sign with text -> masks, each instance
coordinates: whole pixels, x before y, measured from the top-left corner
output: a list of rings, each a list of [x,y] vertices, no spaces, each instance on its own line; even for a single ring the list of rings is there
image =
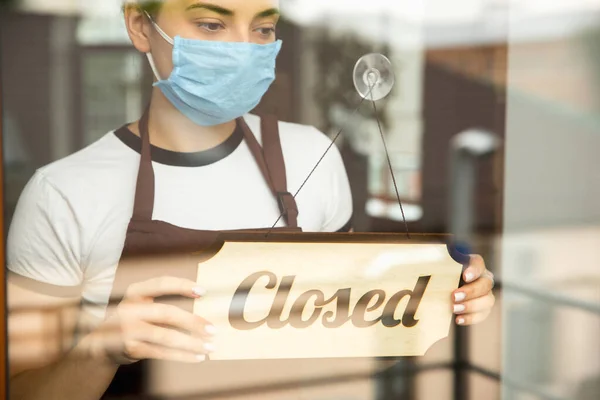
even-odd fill
[[[451,257],[445,243],[307,243],[273,242],[226,242],[218,253],[208,260],[198,264],[197,281],[208,293],[194,302],[194,312],[214,324],[218,331],[214,339],[216,350],[209,356],[213,360],[411,356],[424,355],[433,344],[447,336],[453,319],[451,293],[458,287],[463,266]]]

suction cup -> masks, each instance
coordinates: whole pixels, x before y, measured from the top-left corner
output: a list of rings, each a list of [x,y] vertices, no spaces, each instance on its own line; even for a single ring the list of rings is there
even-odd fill
[[[391,91],[395,83],[395,77],[390,60],[382,54],[372,53],[364,56],[359,59],[354,68],[353,77],[355,87],[360,96],[368,100],[377,101],[387,96]]]

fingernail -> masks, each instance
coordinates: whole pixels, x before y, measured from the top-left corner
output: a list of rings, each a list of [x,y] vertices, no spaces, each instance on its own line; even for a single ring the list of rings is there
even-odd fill
[[[459,325],[463,325],[465,323],[465,319],[463,318],[459,318],[457,321],[457,322]]]
[[[205,332],[211,336],[216,334],[217,330],[217,328],[215,326],[211,325],[206,325],[205,328]]]
[[[197,296],[204,296],[206,293],[207,292],[203,289],[199,287],[196,287],[192,289],[193,294]]]
[[[453,306],[454,313],[463,312],[465,309],[466,308],[465,305],[459,304],[457,304]]]
[[[455,300],[455,301],[460,302],[458,301],[462,301],[466,298],[466,294],[463,292],[458,292],[454,294]]]
[[[467,272],[465,275],[465,280],[466,282],[470,282],[474,280],[475,276],[476,275],[472,272]]]
[[[198,354],[200,355],[196,355],[196,360],[200,362],[202,362],[206,360],[206,355],[202,354]]]
[[[214,352],[215,350],[215,346],[211,343],[205,343],[203,347],[208,352]]]

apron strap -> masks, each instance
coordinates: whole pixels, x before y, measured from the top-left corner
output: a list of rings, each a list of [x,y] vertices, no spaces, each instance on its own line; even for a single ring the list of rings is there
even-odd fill
[[[278,120],[272,116],[261,116],[261,124],[262,148],[242,117],[237,120],[243,131],[248,145],[270,189],[277,200],[279,208],[289,228],[296,228],[298,225],[297,221],[298,211],[297,205],[293,196],[287,189],[286,169],[281,146],[278,125]]]
[[[139,129],[141,140],[141,155],[134,202],[133,215],[133,219],[140,220],[151,220],[154,206],[155,184],[155,178],[151,158],[151,149],[148,129],[149,111],[147,108],[139,121]]]
[[[282,151],[278,126],[278,120],[275,116],[269,115],[261,116],[261,131],[264,157],[273,182],[273,184],[281,212],[285,218],[289,227],[297,227],[298,208],[294,197],[287,189],[286,169]]]

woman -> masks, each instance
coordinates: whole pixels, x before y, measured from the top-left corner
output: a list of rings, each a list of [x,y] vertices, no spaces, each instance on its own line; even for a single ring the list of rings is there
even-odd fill
[[[119,366],[147,359],[202,362],[212,349],[211,338],[216,332],[209,322],[180,308],[152,302],[155,297],[170,295],[198,298],[204,293],[191,278],[165,276],[132,283],[111,318],[103,318],[120,259],[131,254],[172,250],[176,245],[186,252],[199,243],[210,243],[217,231],[269,227],[282,215],[278,228],[328,232],[347,230],[352,211],[348,181],[340,155],[333,146],[295,200],[289,193],[295,192],[331,142],[314,128],[249,115],[273,81],[275,61],[281,45],[274,35],[279,14],[277,0],[166,0],[159,2],[127,5],[125,12],[127,30],[135,49],[147,55],[157,80],[149,106],[141,120],[111,132],[87,148],[39,170],[23,192],[9,233],[8,266],[10,271],[9,303],[16,305],[27,299],[28,304],[62,305],[83,303],[83,315],[93,315],[98,322],[67,354],[38,355],[35,363],[21,363],[15,355],[11,364],[11,395],[20,399],[99,399],[112,381]],[[474,256],[464,277],[467,284],[454,293],[457,323],[468,325],[485,319],[493,306],[492,281],[481,258]]]

